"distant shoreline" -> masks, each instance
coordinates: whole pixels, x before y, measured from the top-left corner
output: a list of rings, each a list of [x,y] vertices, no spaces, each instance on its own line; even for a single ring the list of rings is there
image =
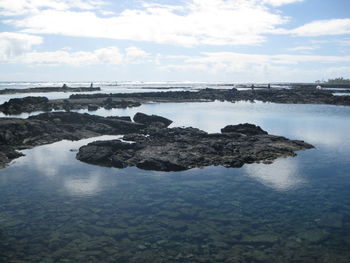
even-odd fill
[[[0,95],[7,94],[27,93],[40,93],[59,92],[86,92],[97,91],[101,91],[101,87],[74,87],[76,88],[70,87],[35,87],[35,88],[15,89],[6,89],[0,90]]]

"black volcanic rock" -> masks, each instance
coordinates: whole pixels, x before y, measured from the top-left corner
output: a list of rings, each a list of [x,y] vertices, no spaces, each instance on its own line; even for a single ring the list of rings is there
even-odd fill
[[[221,132],[224,133],[230,133],[234,132],[243,134],[248,135],[258,135],[267,134],[267,132],[263,130],[258,126],[252,124],[244,123],[246,124],[230,125],[229,125],[221,129]]]
[[[139,113],[136,113],[133,119],[135,122],[144,124],[148,126],[153,124],[156,123],[160,123],[164,124],[165,127],[168,127],[172,122],[172,121],[164,117],[155,115],[148,115],[143,113],[137,112]]]
[[[74,113],[75,112],[55,112],[51,113],[45,113],[29,117],[28,119],[10,118],[0,118],[0,167],[4,167],[8,162],[21,155],[14,150],[30,148],[39,145],[51,143],[65,139],[70,140],[76,140],[103,135],[111,135],[137,133],[145,129],[146,126],[142,124],[131,122],[129,117],[108,117],[106,118],[94,115]]]
[[[266,88],[258,87],[254,90],[220,89],[214,89],[208,88],[200,90],[196,92],[190,91],[177,91],[136,93],[86,94],[75,94],[70,96],[69,99],[59,99],[47,101],[42,101],[39,103],[31,102],[30,99],[25,102],[17,103],[17,101],[12,101],[9,105],[5,103],[0,106],[0,110],[6,114],[18,114],[24,112],[40,111],[63,110],[69,111],[70,110],[86,109],[95,110],[101,107],[107,109],[118,108],[137,107],[143,104],[153,102],[192,102],[225,101],[233,102],[242,101],[258,101],[291,104],[318,104],[341,105],[350,106],[350,96],[334,96],[332,90],[319,90],[312,86],[297,85],[290,89],[276,88]]]
[[[45,97],[36,97],[28,96],[30,97],[18,98],[10,99],[9,101],[4,103],[5,104],[0,105],[0,111],[4,112],[6,114],[19,114],[23,112],[29,112],[42,110],[43,111],[49,110],[49,100]]]
[[[28,93],[41,93],[60,92],[86,92],[99,91],[102,89],[99,87],[74,87],[69,87],[66,85],[62,87],[37,87],[33,88],[17,89],[6,89],[0,90],[0,94],[9,94]]]
[[[99,141],[91,143],[80,148],[76,156],[79,160],[89,163],[112,167],[123,168],[130,166],[135,166],[141,169],[161,171],[178,171],[185,170],[197,167],[202,167],[214,165],[221,165],[227,167],[240,167],[246,163],[261,162],[270,163],[275,159],[280,157],[295,156],[295,151],[313,148],[313,146],[302,141],[290,140],[279,136],[269,135],[259,127],[249,124],[227,126],[223,129],[230,132],[210,134],[198,129],[192,128],[170,128],[146,129],[146,134],[128,134],[123,137],[124,141],[132,141],[129,143],[118,140],[108,141]]]

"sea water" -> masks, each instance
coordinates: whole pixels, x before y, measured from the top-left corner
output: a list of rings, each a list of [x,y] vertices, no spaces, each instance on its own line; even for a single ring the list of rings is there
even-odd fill
[[[163,172],[145,171],[134,168],[121,169],[101,167],[82,163],[75,159],[77,149],[91,141],[119,138],[116,136],[105,136],[73,142],[63,141],[22,151],[27,155],[12,162],[9,167],[0,171],[0,262],[217,262],[350,262],[350,107],[315,105],[287,105],[270,103],[226,102],[205,103],[177,103],[147,104],[137,108],[92,111],[101,116],[118,115],[132,115],[138,111],[150,114],[158,114],[174,120],[173,126],[192,126],[211,132],[217,132],[226,125],[248,122],[259,125],[269,133],[307,141],[314,145],[315,149],[297,152],[297,157],[277,159],[273,164],[251,164],[238,168],[209,167],[180,172]]]

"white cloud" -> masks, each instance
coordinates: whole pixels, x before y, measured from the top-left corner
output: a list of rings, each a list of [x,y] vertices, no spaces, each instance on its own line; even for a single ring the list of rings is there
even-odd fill
[[[31,50],[34,45],[38,45],[42,43],[42,38],[40,37],[26,34],[6,32],[0,32],[0,61],[9,60],[15,57],[22,55],[30,50]]]
[[[295,46],[297,47],[289,48],[286,50],[293,51],[311,51],[316,49],[320,47],[317,46]]]
[[[136,47],[132,47],[126,48],[124,52],[120,52],[120,50],[116,47],[108,47],[106,48],[98,49],[90,52],[84,51],[73,52],[66,48],[57,51],[39,52],[34,51],[19,54],[16,56],[7,57],[3,56],[0,62],[14,63],[31,64],[35,64],[58,65],[63,64],[76,66],[80,66],[104,64],[115,65],[123,63],[140,63],[145,62],[145,59],[148,58],[148,53],[143,50]]]
[[[78,0],[0,0],[0,8],[3,8],[0,12],[1,15],[13,16],[20,15],[25,15],[39,13],[43,9],[59,10],[64,11],[74,8],[85,10],[92,10],[97,9],[105,4],[101,1],[91,0],[84,0],[86,1]]]
[[[283,5],[288,4],[299,2],[303,2],[305,0],[263,0],[263,2],[264,2],[271,5],[275,6],[279,6]]]
[[[6,62],[18,63],[31,64],[44,64],[55,65],[64,64],[78,66],[88,65],[105,64],[118,64],[122,62],[123,57],[118,48],[114,47],[100,49],[90,52],[81,51],[77,52],[71,52],[63,50],[44,52],[30,52],[7,61]]]
[[[331,35],[335,35],[350,34],[350,18],[346,18],[348,19],[339,19],[321,20],[315,21],[294,29],[288,32],[299,36],[314,36]]]
[[[85,11],[68,10],[65,6],[46,9],[40,11],[16,20],[10,20],[6,23],[22,28],[23,32],[66,35],[73,36],[95,37],[163,43],[187,46],[203,45],[255,45],[265,41],[265,34],[274,32],[276,28],[288,20],[277,13],[273,13],[263,2],[254,0],[237,0],[233,1],[219,0],[187,0],[183,6],[145,4],[142,9],[128,9],[115,16],[107,17],[100,17],[93,10]],[[51,0],[47,3],[57,4],[55,0]],[[67,5],[68,1],[62,2]],[[17,9],[13,8],[9,11]]]
[[[126,54],[125,55],[125,60],[130,63],[142,63],[149,58],[149,54],[145,51],[137,47],[132,46],[125,49]]]
[[[307,55],[297,55],[281,54],[277,55],[249,54],[229,52],[207,52],[201,54],[201,56],[183,59],[179,58],[177,63],[159,66],[159,69],[170,72],[180,72],[184,73],[189,72],[196,73],[200,73],[213,76],[229,77],[236,82],[247,81],[279,81],[283,80],[296,81],[302,81],[309,80],[313,81],[323,76],[335,75],[329,69],[335,67],[333,71],[344,72],[343,76],[349,75],[345,71],[348,66],[339,68],[338,65],[341,63],[349,65],[350,56],[329,56]]]
[[[350,46],[350,39],[342,39],[344,40],[339,40],[338,43],[339,45],[344,46]]]
[[[198,64],[207,64],[210,68],[214,65],[222,65],[228,70],[234,69],[239,70],[237,69],[243,68],[241,69],[249,68],[253,65],[279,65],[286,64],[284,65],[296,64],[306,62],[329,63],[346,62],[350,62],[350,56],[329,56],[307,55],[291,55],[285,54],[273,55],[253,54],[249,54],[229,52],[203,52],[201,57],[194,57],[185,59],[184,62],[186,66],[191,65],[196,65],[195,67],[196,69]]]

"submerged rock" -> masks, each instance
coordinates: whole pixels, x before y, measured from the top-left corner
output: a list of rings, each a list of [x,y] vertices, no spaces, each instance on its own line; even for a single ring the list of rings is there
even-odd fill
[[[342,214],[334,213],[329,213],[331,214],[326,214],[321,217],[319,221],[319,225],[323,227],[336,228],[342,228],[343,226],[343,221],[344,217]]]
[[[269,135],[259,127],[251,124],[240,124],[227,126],[221,130],[226,132],[220,133],[209,134],[201,130],[190,127],[188,128],[156,128],[153,126],[143,131],[144,135],[139,133],[126,135],[122,138],[127,141],[133,141],[129,143],[118,140],[93,142],[80,148],[76,158],[82,161],[89,163],[112,167],[123,168],[130,166],[135,166],[141,169],[147,170],[166,171],[180,171],[198,167],[202,167],[214,165],[221,165],[227,167],[240,167],[246,163],[261,162],[271,163],[274,159],[281,157],[295,156],[295,151],[300,150],[313,148],[313,146],[302,141],[290,140],[279,136]]]
[[[279,240],[278,236],[271,234],[259,234],[261,235],[248,236],[244,237],[241,241],[243,243],[255,245],[271,245],[279,241]]]

